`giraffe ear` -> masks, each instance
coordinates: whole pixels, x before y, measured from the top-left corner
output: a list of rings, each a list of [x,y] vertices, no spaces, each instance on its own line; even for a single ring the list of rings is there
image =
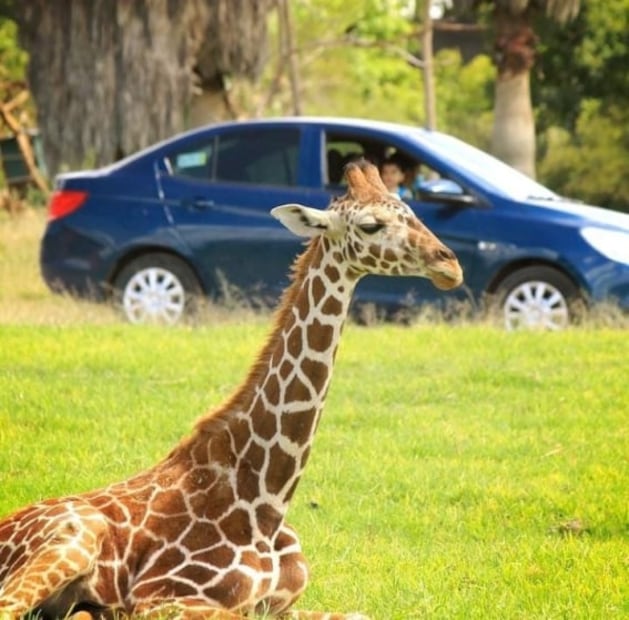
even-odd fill
[[[286,204],[271,209],[271,215],[280,221],[285,227],[298,236],[307,237],[314,237],[323,234],[330,236],[334,236],[341,231],[341,223],[337,214],[330,211],[326,211],[308,207],[298,204]]]

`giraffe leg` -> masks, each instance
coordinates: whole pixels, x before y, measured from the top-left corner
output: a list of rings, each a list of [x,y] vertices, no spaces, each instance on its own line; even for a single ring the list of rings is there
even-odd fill
[[[193,598],[182,597],[162,600],[156,599],[145,601],[135,606],[132,617],[139,620],[203,620],[207,619],[218,620],[242,620],[242,615],[212,606],[206,601]]]
[[[72,600],[72,594],[63,591],[92,570],[107,530],[107,524],[103,515],[88,504],[78,501],[69,501],[64,503],[42,508],[40,514],[36,515],[24,536],[26,542],[25,551],[14,563],[14,567],[9,570],[0,589],[0,618],[16,618],[38,610],[55,617],[64,617],[76,601]]]
[[[262,613],[270,612],[272,615],[284,612],[296,601],[306,588],[309,576],[307,562],[302,552],[300,543],[296,533],[289,525],[284,524],[275,541],[275,551],[279,564],[279,577],[278,582],[272,594],[262,601],[257,610]]]
[[[367,616],[357,613],[341,613],[327,612],[305,611],[291,611],[278,616],[278,620],[370,620]]]
[[[268,609],[273,613],[280,614],[276,617],[285,620],[369,620],[366,616],[356,613],[336,613],[312,611],[294,610],[287,611],[306,588],[309,576],[307,562],[302,552],[300,543],[296,533],[291,527],[285,524],[276,541],[276,550],[279,556],[280,568],[280,578],[274,595],[265,601]]]

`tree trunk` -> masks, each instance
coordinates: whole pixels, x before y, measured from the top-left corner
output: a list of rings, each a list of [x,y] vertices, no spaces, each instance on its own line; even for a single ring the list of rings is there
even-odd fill
[[[425,127],[430,130],[435,130],[437,122],[436,115],[436,100],[434,78],[433,49],[433,25],[430,11],[431,7],[431,0],[424,0],[424,9],[422,23],[422,46],[421,44],[423,66],[422,70],[424,91],[425,121]]]
[[[506,78],[498,78],[496,85],[494,107],[494,121],[491,141],[493,154],[497,157],[530,177],[535,178],[535,131],[533,114],[530,96],[529,75],[528,71]]]
[[[252,78],[256,76],[264,59],[263,46],[266,34],[266,20],[259,17],[265,15],[271,0],[135,0],[131,1],[105,0],[30,0],[14,4],[15,18],[19,26],[20,40],[30,56],[28,75],[30,88],[36,102],[47,165],[52,174],[64,167],[107,164],[186,128],[191,117],[191,107],[195,92],[209,91],[220,95],[226,88],[225,76],[231,74]],[[211,100],[216,112],[206,114],[205,119],[224,116],[225,97],[215,96]]]
[[[289,0],[278,0],[277,6],[279,17],[280,43],[281,56],[286,59],[288,66],[288,71],[292,100],[292,113],[297,116],[301,115],[301,105],[299,81],[299,74],[297,64],[297,59],[294,48],[293,41],[294,30],[292,24],[289,2]]]
[[[492,151],[498,158],[531,177],[535,179],[535,127],[530,92],[530,71],[534,58],[535,37],[529,25],[529,15],[527,11],[516,16],[498,8],[495,15],[497,76],[494,107],[494,123],[492,135]]]

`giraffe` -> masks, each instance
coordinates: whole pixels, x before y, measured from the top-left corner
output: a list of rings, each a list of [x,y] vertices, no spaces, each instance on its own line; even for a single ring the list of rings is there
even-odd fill
[[[367,273],[428,277],[437,288],[451,289],[462,283],[462,272],[454,253],[420,222],[407,205],[388,193],[374,166],[362,160],[346,167],[347,193],[322,210],[292,204],[275,207],[270,213],[294,233],[311,239],[293,266],[292,281],[283,295],[269,336],[243,383],[219,406],[198,420],[193,430],[158,464],[126,480],[96,491],[39,502],[0,520],[0,618],[18,618],[31,614],[47,619],[71,617],[80,620],[121,617],[236,618],[262,613],[275,617],[320,620],[365,618],[359,614],[292,611],[292,606],[306,587],[309,572],[296,534],[284,518],[307,461],[331,379],[334,360],[353,291],[359,279]]]

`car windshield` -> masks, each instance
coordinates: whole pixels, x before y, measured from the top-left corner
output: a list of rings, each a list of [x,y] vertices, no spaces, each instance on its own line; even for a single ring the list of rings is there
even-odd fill
[[[449,161],[458,169],[474,177],[481,178],[485,185],[502,194],[515,200],[535,199],[540,200],[563,200],[560,196],[527,176],[490,155],[453,137],[433,131],[429,136],[428,144],[443,158]],[[426,133],[422,130],[417,130],[418,137],[422,143],[426,143]]]

